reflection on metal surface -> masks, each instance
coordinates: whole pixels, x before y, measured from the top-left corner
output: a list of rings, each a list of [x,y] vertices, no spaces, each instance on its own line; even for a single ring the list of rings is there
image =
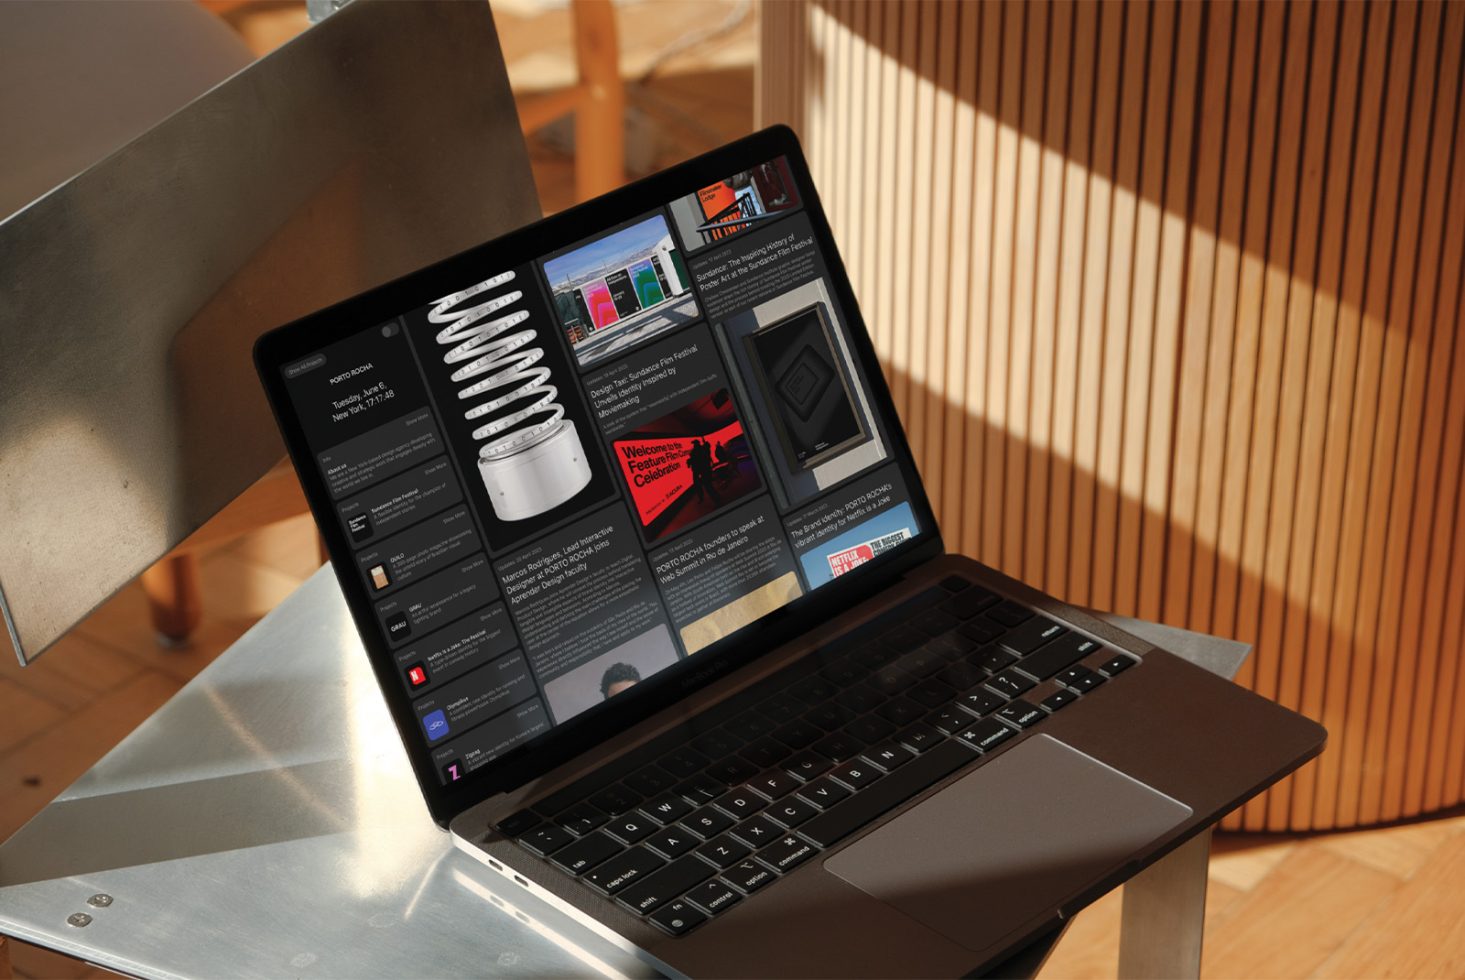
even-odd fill
[[[251,365],[250,346],[262,331],[449,255],[539,217],[537,197],[487,4],[359,0],[224,82],[117,152],[0,225],[0,602],[22,661],[34,656],[262,475],[283,453]]]
[[[494,873],[455,848],[427,812],[329,568],[322,569],[0,849],[0,932],[137,976],[572,976],[586,973],[585,961],[477,897],[466,884],[494,887]],[[64,920],[100,891],[118,899],[83,930]]]

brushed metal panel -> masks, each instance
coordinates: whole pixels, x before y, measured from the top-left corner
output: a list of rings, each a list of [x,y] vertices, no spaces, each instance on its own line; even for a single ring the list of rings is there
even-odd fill
[[[538,218],[538,202],[491,15],[486,4],[360,0],[214,88],[115,153],[0,224],[0,605],[22,663],[29,660],[261,476],[284,454],[250,364],[250,346],[262,331]]]

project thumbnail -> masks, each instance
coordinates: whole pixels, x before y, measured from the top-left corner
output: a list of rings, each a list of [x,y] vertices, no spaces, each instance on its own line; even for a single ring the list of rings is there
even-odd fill
[[[810,588],[817,588],[911,538],[917,526],[909,504],[901,503],[800,554],[799,559]]]
[[[612,447],[648,543],[715,512],[759,490],[762,485],[743,426],[727,388],[720,388],[613,440]]]
[[[780,157],[747,170],[737,173],[673,202],[671,208],[678,232],[690,253],[744,232],[798,207],[801,203],[785,157]]]
[[[770,405],[779,443],[791,469],[809,469],[865,442],[871,438],[856,410],[852,387],[836,355],[831,329],[818,304],[807,307],[744,338],[766,403]]]
[[[623,693],[638,683],[677,661],[678,655],[666,625],[659,625],[633,638],[547,682],[544,686],[545,695],[557,723],[565,720]]]
[[[556,314],[582,368],[663,332],[690,322],[700,316],[686,268],[662,214],[658,213],[545,260],[542,267],[552,293]]]

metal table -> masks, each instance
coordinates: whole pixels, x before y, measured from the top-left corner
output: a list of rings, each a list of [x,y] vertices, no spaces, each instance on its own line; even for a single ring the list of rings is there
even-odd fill
[[[331,571],[323,568],[0,848],[0,932],[122,973],[147,977],[244,976],[326,977],[644,975],[646,968],[552,908],[503,888],[496,875],[456,849],[428,816]],[[1126,885],[1122,975],[1194,975],[1198,969],[1209,835],[1201,835]],[[1248,646],[1116,618],[1118,624],[1228,677],[1244,661]],[[1015,958],[1001,973],[1031,974],[1057,939],[1056,933]]]

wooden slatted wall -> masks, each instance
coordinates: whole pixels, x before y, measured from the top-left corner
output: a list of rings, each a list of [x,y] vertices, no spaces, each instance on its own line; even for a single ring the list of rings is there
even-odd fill
[[[1465,672],[1460,666],[1465,595],[1465,508],[1461,488],[1465,417],[1465,341],[1460,327],[1465,218],[1465,106],[1461,105],[1465,3],[825,2],[763,5],[759,118],[799,130],[949,542],[964,552],[1070,600],[1250,641],[1257,646],[1241,682],[1326,723],[1332,736],[1324,757],[1229,820],[1250,830],[1345,827],[1412,815],[1460,802],[1465,791]]]

